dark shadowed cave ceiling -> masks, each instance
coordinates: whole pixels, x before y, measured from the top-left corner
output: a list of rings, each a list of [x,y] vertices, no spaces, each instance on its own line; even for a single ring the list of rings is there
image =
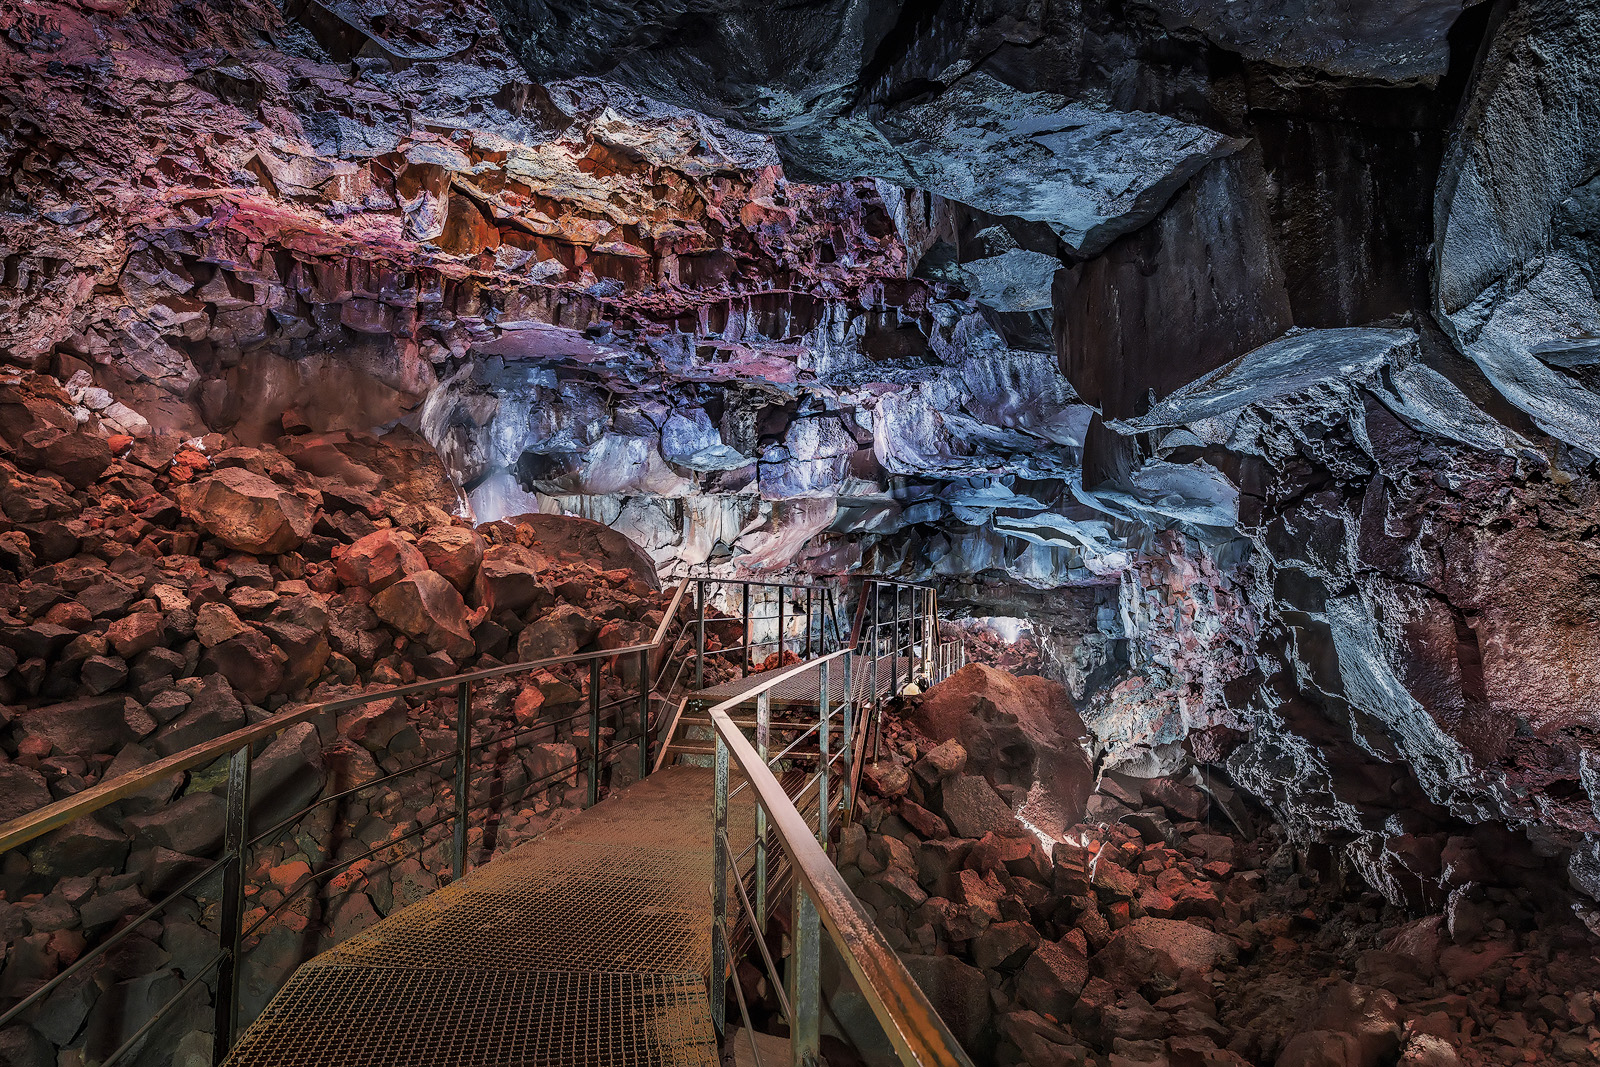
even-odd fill
[[[0,337],[9,365],[54,373],[107,428],[268,440],[290,428],[416,431],[440,451],[477,518],[559,508],[611,523],[679,572],[866,571],[936,579],[957,612],[1032,618],[1113,763],[1160,767],[1181,749],[1225,771],[1304,836],[1338,845],[1392,899],[1426,899],[1451,885],[1449,841],[1468,823],[1505,828],[1530,856],[1564,859],[1579,890],[1600,895],[1600,715],[1593,680],[1600,606],[1600,299],[1600,11],[1555,0],[1143,0],[749,3],[292,0],[287,4],[85,0],[0,9]]]

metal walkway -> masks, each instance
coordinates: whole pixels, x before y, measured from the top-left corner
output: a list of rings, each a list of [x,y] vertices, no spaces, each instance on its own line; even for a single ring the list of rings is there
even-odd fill
[[[375,925],[302,966],[242,1037],[227,1062],[237,1066],[293,1063],[310,1067],[517,1065],[524,1067],[643,1064],[716,1066],[719,1053],[707,995],[712,929],[712,771],[682,765],[653,774]],[[737,849],[754,841],[755,819],[752,791],[744,790],[730,805],[729,835]]]

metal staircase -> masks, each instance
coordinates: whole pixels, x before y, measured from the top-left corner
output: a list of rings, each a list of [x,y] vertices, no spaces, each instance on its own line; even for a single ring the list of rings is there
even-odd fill
[[[219,935],[217,952],[101,1062],[164,1062],[180,1027],[209,999],[216,1062],[235,1064],[709,1064],[718,1061],[731,989],[739,1005],[745,1054],[771,1064],[772,1035],[758,1035],[732,967],[739,956],[755,951],[779,994],[789,1061],[812,1064],[819,1054],[819,934],[827,930],[902,1063],[957,1064],[968,1061],[826,857],[831,828],[851,816],[855,786],[882,703],[909,680],[936,681],[960,664],[960,649],[939,642],[933,591],[870,579],[860,585],[853,624],[846,631],[833,587],[689,579],[680,584],[650,643],[479,671],[281,711],[261,722],[84,790],[0,827],[0,852],[20,847],[179,773],[225,779],[226,833],[222,855],[0,1015],[0,1027],[40,1019],[58,988],[87,974],[141,924],[186,900],[199,906]],[[267,827],[254,825],[251,765],[282,732],[371,702],[454,697],[455,749],[326,796]],[[254,1020],[241,1019],[241,990],[253,945],[294,903],[357,871],[360,863],[447,855],[450,883],[303,963]],[[246,906],[264,898],[247,883],[261,853],[316,813],[417,773],[437,778],[443,812],[354,857],[334,850],[269,909]],[[473,690],[502,677],[557,668],[576,678],[577,699],[530,723],[489,722],[474,710]],[[531,841],[491,851],[486,826],[536,791],[582,774],[589,806]],[[584,740],[576,759],[510,789],[483,769],[488,755],[565,726]],[[768,948],[769,924],[779,915],[788,923],[794,952],[781,969]]]

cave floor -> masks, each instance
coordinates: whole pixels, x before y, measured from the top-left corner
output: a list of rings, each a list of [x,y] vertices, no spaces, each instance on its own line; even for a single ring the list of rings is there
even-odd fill
[[[679,765],[655,773],[301,966],[245,1034],[228,1061],[232,1065],[497,1064],[716,1064],[717,1047],[706,990],[711,951],[712,771]],[[730,800],[729,833],[736,851],[754,841],[754,804],[748,789]]]

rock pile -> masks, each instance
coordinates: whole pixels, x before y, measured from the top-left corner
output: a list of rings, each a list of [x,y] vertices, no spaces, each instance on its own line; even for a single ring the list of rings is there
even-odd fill
[[[1020,825],[989,780],[974,772],[959,741],[933,742],[892,723],[888,750],[865,774],[860,818],[839,833],[838,864],[912,973],[976,1061],[1007,1065],[1364,1067],[1594,1062],[1600,1051],[1600,973],[1591,938],[1560,900],[1490,888],[1455,901],[1445,913],[1413,918],[1370,891],[1345,885],[1323,851],[1301,849],[1273,825],[1251,838],[1226,823],[1209,795],[1186,778],[1102,779],[1086,819],[1050,850]],[[864,1007],[845,984],[831,997],[832,1027],[851,1044],[874,1041]]]
[[[406,435],[300,434],[263,448],[229,447],[225,439],[108,435],[47,376],[15,375],[0,384],[0,701],[0,819],[8,819],[252,722],[285,707],[510,662],[648,642],[664,607],[649,561],[601,554],[592,560],[562,556],[564,541],[512,520],[480,533],[440,508],[457,498],[431,449]],[[444,817],[453,812],[454,692],[430,699],[378,701],[292,726],[255,753],[250,828],[262,833],[311,802],[443,757],[443,761],[322,807],[262,842],[252,855],[246,927],[293,897],[249,942],[245,1012],[252,1017],[297,962],[433,888],[449,866]],[[30,993],[131,917],[202,871],[222,842],[224,765],[182,774],[0,858],[0,1007]],[[580,709],[588,670],[560,668],[498,678],[474,690],[474,823],[469,843],[475,860],[538,829],[588,791],[580,760],[593,741]],[[109,1054],[215,952],[220,881],[210,876],[123,942],[115,954],[64,983],[22,1025],[0,1032],[0,1061],[28,1065]],[[158,1045],[207,1058],[207,1007],[199,1002]],[[637,665],[607,663],[602,699],[618,699],[637,679]],[[620,744],[605,754],[613,783],[636,771],[637,748]],[[102,996],[118,997],[119,1011],[94,1011]]]

